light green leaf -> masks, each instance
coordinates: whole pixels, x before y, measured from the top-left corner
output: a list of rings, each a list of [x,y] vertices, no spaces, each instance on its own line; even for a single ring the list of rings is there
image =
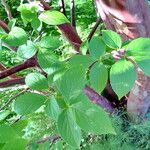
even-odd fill
[[[27,41],[27,44],[22,45],[18,48],[17,53],[18,57],[25,59],[28,59],[34,56],[36,53],[38,49],[36,45],[31,41]]]
[[[58,11],[52,10],[47,10],[49,11],[44,11],[44,12],[40,14],[39,19],[45,23],[49,25],[58,25],[66,23],[69,23],[69,21],[64,14]]]
[[[21,28],[17,27],[13,27],[11,31],[9,33],[7,37],[3,38],[3,41],[9,45],[14,46],[19,46],[25,44],[27,41],[28,37],[25,31]]]
[[[91,56],[96,59],[99,59],[101,55],[102,56],[105,52],[106,50],[106,46],[102,40],[102,38],[97,36],[96,38],[96,36],[92,38],[89,43],[89,51]]]
[[[40,66],[46,73],[51,74],[52,68],[51,70],[52,65],[58,61],[58,57],[57,56],[53,51],[48,51],[47,49],[43,49],[39,51],[37,56],[38,60],[38,62]]]
[[[51,99],[46,103],[45,111],[48,116],[57,121],[58,117],[58,116],[60,113],[60,108],[55,98],[53,97],[49,98]]]
[[[9,21],[8,26],[9,30],[10,30],[15,26],[16,22],[17,19],[14,18]]]
[[[89,48],[89,44],[88,41],[84,41],[86,42],[82,42],[80,46],[80,52],[83,54],[81,55],[86,55]]]
[[[47,78],[43,75],[39,73],[38,73],[34,72],[36,73],[31,73],[26,76],[25,81],[26,85],[30,87],[32,89],[37,90],[41,90],[49,88],[48,87],[48,82]]]
[[[46,48],[51,49],[49,50],[54,50],[58,48],[59,47],[61,42],[60,43],[59,37],[53,36],[46,36],[42,38],[40,42],[40,46]]]
[[[14,109],[16,113],[22,115],[26,115],[34,112],[43,105],[44,105],[45,100],[45,96],[34,93],[30,93],[28,92],[18,97],[14,103]]]
[[[8,110],[4,110],[6,111],[1,111],[0,114],[0,121],[3,121],[11,112]]]
[[[130,62],[125,60],[121,60],[117,62],[111,67],[110,74],[110,81],[112,88],[117,95],[118,95],[119,99],[120,99],[128,93],[132,88],[134,84],[137,77],[136,72],[136,71],[133,64]]]
[[[86,96],[83,95],[81,98],[80,102],[73,105],[72,106],[72,107],[74,110],[77,124],[86,132],[90,132],[94,134],[116,134],[113,127],[112,126],[110,119],[108,116],[108,114],[100,107],[99,107],[88,100]]]
[[[121,48],[122,42],[121,38],[116,32],[109,30],[103,30],[102,33],[102,39],[107,46],[113,49],[116,49]]]
[[[12,140],[13,139],[19,138],[18,134],[16,133],[14,129],[10,126],[5,124],[1,124],[0,127],[0,143],[5,143]]]
[[[23,139],[19,138],[17,139],[13,139],[12,137],[11,141],[10,141],[3,146],[2,150],[25,150],[27,145],[27,141]]]
[[[95,60],[91,57],[87,55],[86,56],[84,55],[74,55],[74,56],[70,58],[69,62],[71,66],[83,65],[84,68],[88,68],[89,67],[93,64]]]
[[[144,56],[149,56],[150,59],[150,38],[139,38],[134,40],[127,46],[127,51],[126,55],[128,56],[132,56],[134,57],[139,56],[143,57]],[[140,58],[141,57],[137,58],[140,59]]]
[[[150,76],[150,57],[146,55],[145,56],[141,57],[143,56],[138,56],[134,57],[134,59],[137,64],[140,69],[141,67],[141,69],[144,73],[145,75]]]
[[[81,140],[81,131],[77,124],[76,125],[75,119],[74,117],[71,109],[69,109],[62,111],[63,112],[59,115],[58,122],[58,130],[62,138],[70,145],[74,147],[75,147],[79,148]]]
[[[104,89],[106,86],[108,78],[108,72],[106,68],[103,64],[98,63],[94,64],[94,67],[93,65],[90,71],[90,76],[89,74],[90,78],[90,82],[93,89],[99,93],[101,93]]]
[[[36,18],[31,21],[31,25],[34,30],[36,30],[40,31],[40,30],[42,26],[42,22],[39,22],[41,21],[37,18]]]
[[[85,81],[85,69],[81,66],[75,66],[77,67],[73,67],[67,70],[64,74],[61,79],[56,82],[57,87],[60,92],[63,96],[66,101],[69,102],[69,100],[78,96],[82,91],[84,87],[86,82]]]

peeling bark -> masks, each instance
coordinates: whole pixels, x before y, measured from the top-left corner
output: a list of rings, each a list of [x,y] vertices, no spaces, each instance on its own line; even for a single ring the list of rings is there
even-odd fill
[[[95,0],[96,5],[98,14],[99,14],[105,23],[106,27],[119,33],[122,37],[123,41],[127,40],[128,39],[134,39],[140,37],[150,37],[150,27],[149,29],[150,21],[150,11],[148,7],[148,3],[144,0]],[[146,76],[140,71],[138,69],[138,79],[135,84],[129,95],[129,98],[127,104],[127,110],[129,114],[130,117],[134,118],[138,116],[143,118],[148,111],[150,107],[150,78]]]

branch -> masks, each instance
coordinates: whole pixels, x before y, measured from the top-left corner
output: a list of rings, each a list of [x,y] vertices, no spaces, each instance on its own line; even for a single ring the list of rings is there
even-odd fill
[[[74,0],[70,0],[70,9],[71,21],[71,25],[74,27],[76,27],[75,14],[75,4]]]
[[[25,84],[25,78],[23,77],[21,78],[17,78],[8,80],[1,82],[0,83],[0,88],[9,87],[10,86],[14,86],[16,84]]]
[[[9,20],[11,20],[13,18],[12,15],[9,5],[6,3],[6,0],[1,0],[1,2],[4,7],[7,14]]]
[[[79,36],[75,30],[71,25],[72,24],[67,23],[66,24],[62,24],[57,26],[61,31],[62,33],[72,45],[75,49],[77,51],[79,51],[81,43],[82,43],[82,41]],[[39,2],[43,3],[47,3],[43,0]],[[45,10],[49,10],[47,8],[49,7],[44,7]],[[49,8],[50,10],[50,5]]]
[[[12,102],[19,96],[25,93],[28,89],[28,88],[24,90],[15,95],[9,99],[5,105],[0,108],[0,112],[1,111],[5,108]]]
[[[7,24],[1,20],[0,21],[0,25],[6,33],[9,33],[9,30]]]
[[[62,12],[66,17],[66,12],[65,7],[64,0],[60,0],[59,2],[60,8],[60,12]]]
[[[83,91],[84,91],[85,95],[94,103],[95,103],[105,109],[107,112],[111,113],[115,110],[114,109],[109,101],[104,97],[100,95],[91,88],[88,86],[86,86]]]
[[[0,72],[6,70],[7,69],[1,62],[0,65]],[[14,74],[9,77],[13,78],[17,78],[18,76]]]
[[[96,24],[95,24],[87,38],[88,40],[89,41],[90,41],[95,32],[99,25],[102,20],[100,17],[99,17],[96,22]]]
[[[80,46],[82,42],[80,38],[75,30],[71,25],[66,23],[67,24],[64,24],[58,25],[58,27],[61,31],[62,33],[72,45],[75,49],[75,50],[79,52],[80,48]]]
[[[43,6],[44,10],[50,10],[51,7],[43,0],[40,0],[40,2]]]
[[[11,68],[4,71],[0,73],[0,79],[7,77],[15,73],[23,70],[28,68],[37,66],[38,65],[36,57],[33,57],[29,59],[23,63]]]
[[[115,110],[114,109],[110,102],[104,97],[100,95],[91,88],[88,86],[86,86],[83,91],[88,98],[94,103],[95,103],[105,109],[107,112],[111,113]],[[16,82],[13,82],[13,85],[18,84],[25,84],[25,78],[20,78],[22,79],[16,79]],[[9,80],[4,82],[7,82],[7,85],[9,85],[11,80]],[[0,82],[0,87],[2,87],[1,83]]]

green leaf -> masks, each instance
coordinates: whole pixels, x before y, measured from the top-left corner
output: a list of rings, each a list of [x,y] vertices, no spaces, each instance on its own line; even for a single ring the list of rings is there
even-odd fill
[[[106,86],[108,78],[108,72],[106,68],[103,64],[99,63],[95,63],[97,64],[94,64],[94,67],[93,65],[90,71],[90,76],[89,74],[90,78],[90,82],[93,89],[99,93],[101,93],[104,89]]]
[[[96,38],[96,36],[92,38],[89,43],[89,51],[91,56],[96,59],[99,59],[101,55],[102,56],[106,51],[106,47],[103,41],[102,42],[102,38],[97,36]]]
[[[128,93],[132,88],[134,84],[137,77],[136,72],[136,71],[133,64],[130,62],[125,60],[121,60],[117,62],[111,67],[110,74],[110,81],[112,88],[117,95],[118,95],[119,99],[120,99]]]
[[[58,116],[60,113],[60,108],[55,98],[53,97],[51,97],[49,101],[47,103],[45,109],[46,114],[53,119],[57,121],[58,117]]]
[[[40,31],[40,30],[42,26],[42,22],[39,22],[41,21],[37,18],[36,18],[31,21],[31,25],[34,30],[36,30]]]
[[[69,23],[69,21],[64,14],[58,11],[52,10],[47,10],[49,11],[44,11],[44,12],[40,14],[39,19],[45,23],[49,25],[58,25],[66,23]]]
[[[127,56],[131,56],[135,57],[138,56],[142,56],[142,57],[145,56],[149,56],[150,58],[150,38],[139,38],[134,40],[128,45],[127,50],[126,56],[127,54]],[[140,57],[138,58],[139,59]]]
[[[37,13],[36,15],[37,11],[37,8],[38,10],[37,6],[35,6],[31,7],[30,4],[23,4],[19,6],[17,10],[21,12],[21,17],[26,25],[27,23],[32,21],[33,19],[37,18]]]
[[[121,48],[122,42],[121,38],[116,32],[109,30],[103,30],[102,33],[102,39],[107,46],[113,49],[116,49]]]
[[[69,109],[62,111],[63,112],[59,115],[58,122],[58,130],[62,138],[70,145],[74,147],[75,147],[79,148],[81,140],[81,131],[77,124],[76,123],[71,109]]]
[[[17,19],[13,18],[15,19],[11,19],[8,24],[8,27],[10,31],[14,26],[15,26],[16,22]]]
[[[116,134],[113,127],[112,126],[110,119],[108,116],[108,114],[100,107],[99,107],[88,100],[86,96],[85,98],[85,95],[83,95],[80,102],[73,105],[72,106],[72,107],[74,110],[75,115],[77,124],[78,124],[80,128],[84,130],[86,132],[90,132],[94,134]]]
[[[84,55],[74,55],[74,56],[70,58],[69,62],[71,66],[83,65],[84,68],[88,68],[89,67],[93,64],[95,60],[91,57],[87,55],[86,56]]]
[[[28,120],[21,120],[17,122],[12,125],[12,127],[19,136],[23,136],[25,131],[23,131],[28,124]]]
[[[1,111],[0,114],[0,121],[3,121],[11,112],[8,110],[4,110],[6,111]]]
[[[26,76],[25,81],[26,85],[27,85],[32,89],[37,90],[41,90],[49,88],[48,87],[48,82],[47,78],[43,75],[39,73],[38,73],[34,72],[36,73],[31,73]]]
[[[143,56],[140,56],[134,57],[134,59],[137,64],[140,69],[141,67],[141,69],[144,73],[145,75],[150,76],[150,57],[146,55],[142,57]]]
[[[5,124],[1,124],[0,127],[0,143],[5,143],[12,140],[13,139],[19,138],[18,134],[16,133],[14,129],[10,126]]]
[[[89,44],[88,41],[84,41],[86,42],[82,42],[80,46],[80,52],[83,54],[81,55],[86,55],[89,48]]]
[[[48,51],[47,49],[43,49],[39,51],[37,56],[38,60],[38,62],[40,66],[46,73],[51,74],[52,68],[51,70],[52,65],[58,61],[58,57],[57,56],[53,51]]]
[[[26,115],[34,112],[43,105],[44,105],[45,100],[45,96],[34,93],[30,93],[28,92],[18,97],[14,103],[14,109],[16,113],[22,115]]]
[[[25,150],[26,149],[27,141],[23,139],[19,138],[17,139],[11,139],[11,141],[10,141],[3,146],[2,150]]]
[[[40,46],[46,48],[53,50],[57,49],[60,45],[60,42],[59,37],[53,36],[45,36],[41,39],[40,43]]]
[[[7,37],[3,38],[3,41],[9,45],[14,46],[19,46],[25,44],[27,41],[28,37],[25,31],[21,28],[17,27],[13,27],[11,31],[9,33]]]
[[[28,59],[32,57],[36,54],[38,48],[37,47],[32,41],[27,41],[27,44],[22,45],[18,48],[17,53],[18,57],[25,59]]]
[[[56,82],[57,87],[60,92],[63,96],[66,101],[69,102],[69,100],[78,96],[82,91],[85,85],[85,69],[81,66],[75,66],[77,67],[73,67],[67,70],[64,74],[61,79]]]

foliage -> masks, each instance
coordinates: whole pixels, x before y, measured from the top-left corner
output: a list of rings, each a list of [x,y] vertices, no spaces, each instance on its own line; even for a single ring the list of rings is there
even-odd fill
[[[127,95],[132,88],[137,78],[136,67],[137,65],[146,75],[150,75],[149,69],[150,57],[149,51],[150,43],[149,38],[139,38],[127,43],[122,42],[120,35],[110,30],[102,30],[100,35],[96,33],[88,42],[84,35],[87,35],[93,20],[87,19],[83,21],[88,15],[83,15],[83,10],[88,14],[92,12],[89,18],[93,16],[93,12],[94,8],[85,9],[84,5],[91,4],[92,0],[84,1],[79,0],[76,5],[76,8],[81,15],[77,17],[79,26],[76,31],[84,29],[82,37],[84,41],[79,49],[83,52],[78,55],[60,34],[58,28],[62,25],[70,23],[69,19],[62,13],[56,10],[49,10],[45,11],[40,7],[38,2],[33,6],[29,3],[21,4],[17,9],[20,13],[21,23],[17,20],[13,20],[9,21],[9,28],[10,32],[6,33],[0,29],[0,38],[1,42],[7,44],[1,46],[0,55],[3,56],[1,61],[10,66],[12,58],[16,60],[13,64],[22,63],[27,61],[31,58],[36,58],[38,65],[33,69],[25,73],[25,84],[27,88],[26,92],[19,95],[13,99],[13,103],[4,110],[0,111],[0,150],[11,149],[15,150],[28,148],[31,149],[86,149],[113,149],[122,147],[124,149],[133,149],[133,142],[139,148],[145,147],[145,141],[131,140],[134,134],[139,139],[144,137],[149,138],[148,134],[143,133],[140,125],[136,127],[130,124],[122,131],[123,125],[118,123],[121,127],[115,124],[118,121],[112,121],[105,109],[100,107],[95,104],[95,99],[90,101],[88,97],[83,93],[85,86],[90,86],[96,92],[101,95],[109,81],[112,88],[117,95],[119,99]],[[84,146],[84,140],[89,135],[99,140],[94,143]],[[17,47],[17,51],[11,57],[5,45]],[[41,137],[45,138],[50,135],[48,140],[40,142]],[[2,100],[1,105],[7,104],[8,101]],[[66,4],[67,15],[68,17],[68,3]],[[146,145],[146,149],[149,149],[149,145]],[[147,129],[148,125],[143,125]],[[20,89],[15,92],[19,93]],[[8,59],[10,56],[10,62]]]

